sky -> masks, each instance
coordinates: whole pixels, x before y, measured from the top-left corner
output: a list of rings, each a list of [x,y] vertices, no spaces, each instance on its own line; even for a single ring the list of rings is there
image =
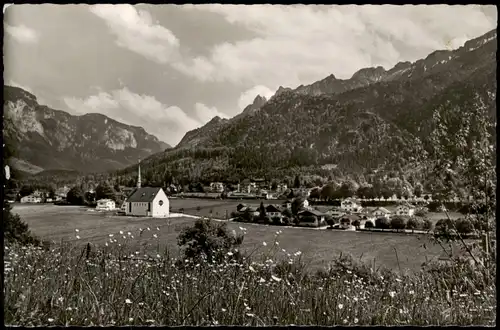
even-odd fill
[[[237,115],[258,95],[270,98],[280,86],[294,88],[302,84],[307,85],[333,74],[339,79],[348,79],[358,70],[367,67],[383,66],[387,71],[400,61],[415,61],[438,49],[456,49],[465,42],[497,27],[496,6],[462,5],[406,6],[306,5],[281,6],[277,5],[60,5],[44,4],[40,5],[12,5],[4,11],[4,83],[25,89],[38,97],[39,103],[77,115],[94,112],[101,113],[126,124],[144,127],[151,134],[172,145],[176,145],[187,131],[200,127],[216,116],[227,118]]]

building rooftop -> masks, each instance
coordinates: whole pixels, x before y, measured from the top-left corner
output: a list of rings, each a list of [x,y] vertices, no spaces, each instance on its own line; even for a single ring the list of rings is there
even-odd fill
[[[161,189],[162,188],[156,187],[144,187],[142,188],[138,188],[127,198],[127,202],[152,202],[155,197]]]

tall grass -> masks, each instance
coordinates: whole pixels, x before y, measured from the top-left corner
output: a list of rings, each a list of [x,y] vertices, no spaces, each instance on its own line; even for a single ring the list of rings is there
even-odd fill
[[[199,325],[404,325],[493,325],[496,317],[496,304],[495,269],[485,272],[478,271],[474,265],[464,262],[447,266],[437,265],[412,273],[397,273],[386,270],[374,270],[347,257],[340,257],[327,268],[318,272],[308,271],[307,263],[299,251],[286,251],[279,248],[279,231],[275,241],[255,248],[265,250],[256,258],[252,252],[236,260],[237,251],[229,252],[222,263],[196,262],[171,255],[166,251],[153,255],[145,255],[140,251],[131,250],[125,241],[119,243],[111,237],[106,247],[78,246],[61,243],[46,249],[9,244],[5,247],[5,323],[11,325],[35,326],[48,325]]]

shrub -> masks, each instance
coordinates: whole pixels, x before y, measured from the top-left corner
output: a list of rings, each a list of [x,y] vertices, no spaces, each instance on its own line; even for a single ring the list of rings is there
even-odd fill
[[[281,218],[277,216],[273,217],[272,218],[272,224],[276,225],[280,225],[282,222]]]
[[[454,229],[454,224],[452,220],[445,218],[447,219],[441,219],[436,223],[435,228],[435,232],[441,234],[445,234],[450,233],[450,230]]]
[[[376,219],[375,223],[375,227],[378,228],[382,229],[386,229],[390,228],[390,221],[386,217],[383,217]]]
[[[390,225],[392,229],[401,230],[406,228],[407,221],[404,217],[398,216],[394,216],[390,221]]]
[[[433,223],[428,219],[425,219],[423,222],[422,229],[429,231],[431,231],[434,227]]]
[[[239,245],[243,242],[244,235],[235,236],[229,233],[226,224],[204,219],[198,219],[195,223],[193,227],[184,228],[178,237],[178,244],[183,250],[185,258],[195,260],[202,258],[203,254],[210,263],[214,261],[218,262],[226,255],[228,251]]]
[[[418,229],[422,229],[424,225],[424,221],[422,219],[415,217],[410,217],[412,218],[408,219],[406,226],[407,229],[411,229],[413,230]]]
[[[234,211],[230,213],[230,217],[232,218],[236,218],[239,217],[239,213]]]
[[[325,218],[326,223],[331,227],[333,227],[338,221],[338,220],[334,218],[330,215],[326,215]]]
[[[455,223],[456,229],[460,234],[468,234],[473,232],[474,231],[474,227],[473,223],[469,220],[464,218],[460,218],[462,219],[458,219]]]
[[[282,221],[283,225],[284,225],[288,226],[292,224],[292,222],[290,218],[286,216],[284,217],[283,218],[283,223]]]
[[[365,228],[374,228],[375,226],[373,222],[374,221],[368,220],[365,222]]]
[[[422,207],[418,208],[415,212],[415,216],[418,216],[423,217],[427,215],[429,211],[426,207]]]
[[[353,221],[352,224],[353,226],[359,228],[361,224],[361,221],[358,219],[357,219]]]

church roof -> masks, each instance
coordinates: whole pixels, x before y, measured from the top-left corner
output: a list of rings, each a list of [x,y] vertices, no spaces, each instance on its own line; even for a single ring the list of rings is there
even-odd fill
[[[128,197],[126,201],[130,203],[131,202],[152,202],[153,200],[161,189],[162,188],[156,187],[144,187],[142,188],[138,188]]]

